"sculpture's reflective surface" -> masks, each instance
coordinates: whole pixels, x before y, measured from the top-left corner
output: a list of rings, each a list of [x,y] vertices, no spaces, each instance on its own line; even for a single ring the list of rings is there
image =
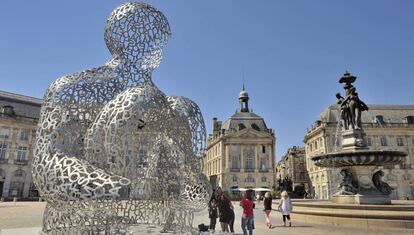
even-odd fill
[[[210,194],[210,186],[207,178],[202,174],[199,159],[204,148],[205,128],[202,115],[197,105],[189,99],[182,97],[168,97],[155,86],[151,79],[152,71],[158,67],[162,58],[162,49],[171,35],[168,21],[162,13],[148,4],[140,3],[125,3],[113,11],[108,20],[105,30],[105,41],[113,57],[109,62],[102,66],[62,77],[51,84],[45,94],[39,124],[33,170],[34,181],[47,205],[44,217],[43,232],[53,234],[125,234],[129,224],[145,223],[162,225],[164,230],[189,230],[192,225],[193,212],[206,207]]]

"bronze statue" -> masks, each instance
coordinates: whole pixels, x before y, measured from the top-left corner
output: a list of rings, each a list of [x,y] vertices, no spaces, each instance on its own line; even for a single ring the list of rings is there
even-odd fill
[[[362,111],[367,111],[368,107],[363,101],[359,99],[358,92],[357,94],[356,89],[352,84],[357,78],[349,73],[347,71],[339,81],[340,83],[344,83],[344,87],[346,96],[345,98],[340,95],[340,93],[337,93],[336,96],[338,100],[337,104],[339,105],[340,110],[340,114],[339,116],[341,120],[343,130],[358,130],[362,129],[362,125],[361,114]]]

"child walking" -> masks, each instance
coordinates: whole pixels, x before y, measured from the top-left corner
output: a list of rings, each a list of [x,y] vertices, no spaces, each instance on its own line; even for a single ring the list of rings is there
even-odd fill
[[[210,224],[209,229],[214,230],[215,230],[216,222],[218,217],[217,204],[215,199],[213,198],[210,203],[209,212]]]
[[[292,204],[287,192],[285,191],[284,190],[281,194],[281,199],[279,203],[279,209],[282,213],[283,218],[284,226],[286,226],[286,219],[287,219],[289,223],[289,227],[291,227],[291,220],[290,215],[292,211]]]
[[[264,205],[265,219],[266,225],[269,229],[273,227],[272,226],[270,220],[270,215],[272,208],[272,198],[270,192],[266,192],[264,200]]]

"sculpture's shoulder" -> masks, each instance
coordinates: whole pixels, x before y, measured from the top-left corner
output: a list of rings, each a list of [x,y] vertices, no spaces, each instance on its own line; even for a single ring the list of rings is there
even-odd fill
[[[80,93],[86,90],[90,91],[94,87],[97,89],[104,88],[108,84],[108,80],[112,79],[115,75],[113,66],[103,65],[103,66],[91,68],[80,72],[76,72],[71,74],[60,77],[50,84],[44,96],[44,102],[52,102],[54,101],[72,99],[67,96],[76,96]]]
[[[191,110],[199,110],[199,108],[196,102],[195,102],[189,98],[182,96],[168,96],[167,98],[169,102],[171,107],[175,110],[181,112],[187,112]]]

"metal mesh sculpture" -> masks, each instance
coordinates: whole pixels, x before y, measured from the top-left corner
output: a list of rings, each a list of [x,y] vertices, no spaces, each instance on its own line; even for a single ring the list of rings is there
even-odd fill
[[[182,97],[168,97],[155,86],[151,79],[152,71],[158,67],[162,58],[162,49],[171,35],[169,24],[165,16],[155,8],[145,3],[124,3],[112,12],[105,28],[105,41],[113,58],[103,66],[61,77],[51,84],[45,94],[39,124],[33,168],[34,181],[47,205],[44,215],[43,234],[125,234],[130,224],[157,224],[162,226],[164,231],[172,230],[189,231],[192,227],[193,212],[205,208],[212,192],[207,177],[201,173],[200,160],[205,141],[205,127],[202,115],[197,105],[189,99]]]

